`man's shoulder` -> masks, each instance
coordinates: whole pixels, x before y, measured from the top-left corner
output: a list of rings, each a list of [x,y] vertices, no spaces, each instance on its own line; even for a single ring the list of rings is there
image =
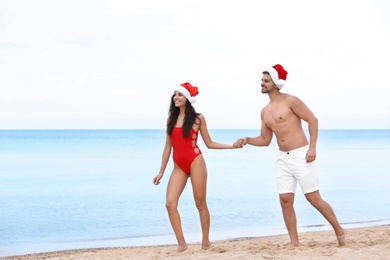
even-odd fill
[[[282,95],[286,98],[297,98],[297,96],[287,93],[282,93]]]
[[[290,94],[284,93],[283,96],[284,94],[284,99],[287,101],[291,102],[300,101],[300,100],[297,96]]]

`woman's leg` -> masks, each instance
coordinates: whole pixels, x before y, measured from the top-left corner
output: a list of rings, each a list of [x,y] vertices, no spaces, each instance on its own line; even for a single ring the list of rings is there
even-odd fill
[[[207,168],[204,159],[202,155],[199,155],[194,161],[191,167],[191,180],[193,191],[194,198],[196,206],[198,210],[200,218],[202,233],[202,249],[208,249],[212,246],[209,239],[210,221],[210,216],[206,201],[207,181]]]
[[[177,251],[182,252],[187,249],[187,245],[183,234],[180,216],[178,210],[178,204],[179,198],[185,186],[189,176],[185,173],[178,167],[175,165],[171,175],[167,186],[166,201],[166,206],[170,222],[175,234],[176,238],[178,242],[178,246]]]

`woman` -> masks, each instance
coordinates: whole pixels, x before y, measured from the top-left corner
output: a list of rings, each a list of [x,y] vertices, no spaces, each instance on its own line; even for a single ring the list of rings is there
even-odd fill
[[[155,185],[159,184],[168,163],[172,148],[174,165],[167,187],[166,200],[166,206],[171,224],[178,242],[177,252],[183,252],[188,248],[183,234],[179,212],[177,210],[179,198],[189,178],[191,179],[194,199],[199,213],[202,232],[202,249],[208,250],[211,246],[209,238],[210,218],[206,200],[207,169],[204,158],[197,144],[198,134],[200,132],[206,146],[210,149],[234,149],[233,145],[229,145],[217,143],[212,140],[209,134],[204,116],[196,112],[192,105],[196,100],[195,96],[198,94],[198,88],[188,83],[182,83],[175,91],[172,97],[169,112],[169,116],[167,121],[166,142],[163,150],[162,161],[159,173],[152,179]]]

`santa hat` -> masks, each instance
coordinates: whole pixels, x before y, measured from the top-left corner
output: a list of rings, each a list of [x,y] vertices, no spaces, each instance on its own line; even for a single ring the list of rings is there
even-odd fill
[[[193,87],[190,83],[186,82],[175,88],[175,90],[180,92],[181,93],[187,98],[190,103],[192,103],[196,102],[196,98],[195,96],[199,93],[198,91],[198,87],[194,86]]]
[[[279,90],[285,85],[285,81],[287,77],[287,71],[279,64],[277,64],[272,67],[267,68],[263,71],[269,73],[273,81],[278,88]]]

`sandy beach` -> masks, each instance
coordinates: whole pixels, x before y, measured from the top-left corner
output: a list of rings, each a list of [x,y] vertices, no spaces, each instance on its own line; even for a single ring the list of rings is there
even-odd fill
[[[390,259],[390,225],[378,226],[363,228],[348,229],[347,247],[338,247],[333,231],[327,231],[300,233],[300,247],[293,249],[286,249],[289,241],[288,235],[283,235],[266,237],[246,238],[242,238],[223,241],[213,241],[213,247],[209,250],[201,250],[198,243],[190,244],[187,251],[177,254],[175,245],[135,247],[105,248],[70,250],[6,257],[0,258],[4,260],[26,260],[49,259],[63,260],[82,259],[138,259],[142,260],[147,259]]]

